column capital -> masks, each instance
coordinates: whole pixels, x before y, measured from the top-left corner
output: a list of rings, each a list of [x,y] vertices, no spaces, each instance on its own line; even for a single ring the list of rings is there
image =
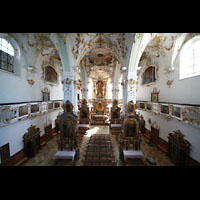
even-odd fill
[[[86,88],[82,88],[81,91],[88,91],[88,89]]]

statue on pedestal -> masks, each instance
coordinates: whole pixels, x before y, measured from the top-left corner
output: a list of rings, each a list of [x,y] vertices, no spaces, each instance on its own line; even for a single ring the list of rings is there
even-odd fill
[[[104,84],[103,80],[99,79],[96,83],[97,95],[97,99],[98,97],[103,98],[104,96],[103,91],[104,93],[104,87],[103,89],[104,85]]]

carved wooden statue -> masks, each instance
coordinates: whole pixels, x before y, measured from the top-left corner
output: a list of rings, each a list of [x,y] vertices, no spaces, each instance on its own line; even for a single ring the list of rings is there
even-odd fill
[[[115,98],[115,100],[113,100],[113,106],[111,108],[111,112],[110,127],[110,133],[115,134],[117,138],[116,138],[118,142],[118,135],[121,134],[122,128],[122,120],[120,118],[120,108],[118,106],[118,102]]]
[[[120,108],[118,106],[118,102],[115,98],[115,100],[113,100],[113,106],[111,108],[111,121],[110,119],[112,125],[114,123],[115,124],[119,124],[120,122]]]
[[[103,92],[104,83],[103,80],[99,79],[96,83],[97,93],[97,97],[99,97],[103,98],[104,95]]]
[[[64,113],[57,117],[56,122],[56,128],[58,131],[58,149],[61,150],[73,150],[77,148],[79,144],[78,143],[77,124],[77,117],[73,112],[73,106],[70,101],[67,100],[65,104],[63,105],[64,111]]]
[[[87,105],[87,101],[88,100],[84,99],[83,98],[80,110],[80,119],[79,124],[89,124],[89,107]]]

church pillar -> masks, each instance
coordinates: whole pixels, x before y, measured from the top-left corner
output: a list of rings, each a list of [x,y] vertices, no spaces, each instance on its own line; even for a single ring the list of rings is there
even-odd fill
[[[130,76],[128,77],[127,86],[127,104],[129,101],[133,101],[135,105],[136,103],[136,87],[137,77],[135,76]]]
[[[96,99],[96,81],[93,80],[93,93],[92,98],[95,99]]]
[[[127,80],[125,80],[122,82],[123,90],[123,110],[125,113],[125,107],[127,103]]]
[[[81,89],[82,99],[86,99],[88,102],[88,88],[83,88]]]
[[[74,93],[73,97],[74,97],[73,101],[74,109],[75,114],[78,114],[78,104],[77,91],[77,86],[78,88],[77,82],[78,81],[74,80],[74,88],[73,93]]]
[[[64,77],[62,81],[64,89],[64,103],[68,100],[72,103],[74,107],[74,111],[78,110],[77,109],[77,97],[76,93],[77,93],[76,81],[71,78],[73,77]]]
[[[113,93],[112,99],[115,100],[113,99],[118,99],[119,91],[118,87],[115,87],[115,89],[114,87],[112,91]]]
[[[119,86],[120,72],[120,64],[117,62],[115,66],[115,68],[113,78],[113,91],[112,89],[113,94],[112,96],[113,100],[116,99],[118,99],[119,91]]]

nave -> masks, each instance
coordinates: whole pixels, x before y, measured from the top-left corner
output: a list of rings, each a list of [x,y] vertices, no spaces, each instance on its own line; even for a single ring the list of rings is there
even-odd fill
[[[111,164],[116,166],[129,165],[154,165],[161,166],[165,165],[188,166],[200,166],[200,95],[199,91],[200,75],[200,33],[194,33],[0,33],[0,166],[39,165],[47,166],[60,165],[68,165],[83,166]],[[89,143],[99,134],[105,134],[105,145]],[[106,148],[110,149],[105,160]],[[104,145],[103,153],[98,150]],[[68,159],[74,159],[74,162],[68,161]],[[90,148],[94,144],[97,148]],[[141,157],[138,162],[135,158]]]
[[[53,160],[53,156],[57,150],[57,135],[55,136],[49,141],[39,151],[34,157],[30,158],[24,163],[20,166],[144,166],[148,164],[140,160],[128,160],[124,162],[119,159],[119,149],[117,141],[115,135],[110,134],[109,130],[109,126],[98,126],[90,125],[89,129],[84,136],[80,148],[80,154],[79,159],[75,160],[74,162],[70,160],[56,160],[58,161]],[[88,150],[88,145],[92,137],[96,136],[100,136],[109,137],[112,149],[112,162],[110,162],[110,165],[106,162],[92,163],[87,162]],[[147,139],[142,135],[141,149],[144,154],[145,158],[150,157],[156,159],[156,166],[172,166],[174,165],[166,155],[160,150],[154,146],[149,144]],[[92,151],[93,155],[96,152]]]

